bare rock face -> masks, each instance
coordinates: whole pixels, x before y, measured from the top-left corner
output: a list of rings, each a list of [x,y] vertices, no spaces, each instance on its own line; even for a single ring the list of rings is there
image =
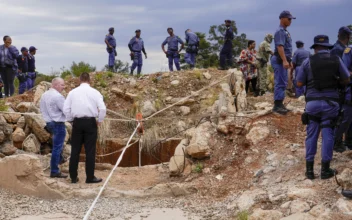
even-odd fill
[[[17,127],[15,131],[14,131],[12,135],[12,139],[13,141],[19,143],[20,141],[20,143],[24,141],[26,137],[25,133],[22,128]]]
[[[351,215],[352,213],[352,201],[349,200],[344,198],[340,198],[336,203],[334,207],[334,209],[344,214],[348,214]]]
[[[176,147],[175,151],[174,156],[170,158],[170,162],[169,166],[170,172],[170,176],[176,176],[182,174],[183,170],[184,172],[185,164],[185,157],[184,152],[185,154],[185,149],[189,142],[188,139],[185,139],[180,142],[180,144]]]
[[[233,89],[233,93],[236,97],[236,104],[238,112],[241,112],[246,110],[247,106],[247,102],[245,88],[245,80],[243,77],[243,76],[242,72],[236,69],[231,69],[227,72],[232,74],[230,77],[230,84]]]
[[[36,106],[39,106],[39,102],[41,98],[42,95],[51,87],[51,83],[43,81],[39,83],[35,90],[36,90],[34,96],[34,101],[33,101]]]
[[[4,114],[3,115],[4,117],[7,122],[7,123],[16,124],[19,119],[21,116],[21,114],[16,113],[12,108],[8,108],[8,112],[10,113]]]
[[[17,123],[17,128],[21,128],[24,129],[25,127],[25,119],[23,115],[22,118],[21,116]]]
[[[36,136],[34,134],[30,134],[24,141],[22,144],[23,149],[28,152],[35,153],[39,153],[41,144],[40,143]]]
[[[2,132],[4,133],[6,137],[10,137],[11,133],[12,135],[13,129],[12,125],[8,124],[4,117],[1,114],[0,117],[0,131],[4,131]]]
[[[147,102],[146,100],[143,104],[142,111],[142,113],[144,117],[148,117],[155,113],[157,111],[154,106],[152,102],[148,100]]]
[[[3,143],[4,142],[6,137],[3,131],[0,131],[0,143]]]
[[[0,147],[0,153],[1,153],[7,156],[13,155],[15,152],[16,154],[17,148],[13,146],[11,142],[7,142],[3,144]]]
[[[31,102],[23,102],[19,103],[16,107],[17,111],[21,112],[22,113],[28,112],[32,104]]]
[[[211,133],[213,129],[211,123],[209,122],[205,122],[207,123],[202,124],[195,129],[192,139],[191,138],[190,143],[187,147],[186,150],[187,154],[191,156],[192,158],[201,159],[209,157],[210,155],[209,138],[211,137]]]
[[[44,143],[48,141],[50,137],[50,134],[43,128],[46,126],[46,122],[41,118],[43,117],[36,115],[25,115],[25,119],[26,123],[32,131],[36,136],[41,143]]]
[[[71,150],[72,148],[70,144],[66,144],[64,147],[63,152],[64,157],[67,158],[71,155]]]
[[[241,196],[231,204],[230,204],[228,208],[234,208],[236,207],[241,211],[249,210],[251,208],[257,203],[264,202],[269,200],[267,192],[261,189],[254,189],[256,190],[252,190],[243,192]]]
[[[3,158],[0,162],[0,174],[3,178],[0,178],[0,187],[13,191],[16,193],[32,196],[40,197],[50,199],[61,199],[65,197],[59,192],[50,188],[45,182],[45,179],[42,167],[40,161],[36,156],[22,154]]]
[[[279,220],[283,217],[283,213],[279,212],[281,211],[273,210],[269,210],[255,209],[252,214],[249,218],[249,220],[264,220],[262,219],[271,220]]]

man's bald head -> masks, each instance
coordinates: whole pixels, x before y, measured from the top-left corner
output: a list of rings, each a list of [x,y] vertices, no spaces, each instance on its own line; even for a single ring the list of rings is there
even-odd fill
[[[52,88],[56,90],[61,93],[65,87],[65,83],[63,79],[59,77],[57,77],[53,79],[52,82]]]

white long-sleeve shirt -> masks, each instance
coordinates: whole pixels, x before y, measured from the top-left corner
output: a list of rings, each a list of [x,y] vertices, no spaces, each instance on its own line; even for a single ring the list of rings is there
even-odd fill
[[[63,112],[63,108],[65,100],[64,96],[60,94],[56,89],[50,88],[49,90],[42,95],[40,102],[40,108],[43,118],[46,122],[65,122],[66,117],[65,116]]]
[[[106,107],[103,100],[103,97],[100,92],[93,88],[87,83],[81,83],[81,85],[70,92],[67,97],[64,104],[63,111],[66,117],[66,121],[73,121],[74,118],[93,117],[98,118],[98,122],[102,122],[106,115]]]

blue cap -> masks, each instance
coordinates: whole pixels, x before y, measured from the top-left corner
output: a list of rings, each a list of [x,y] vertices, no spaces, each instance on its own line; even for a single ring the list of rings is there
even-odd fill
[[[140,31],[142,30],[138,29],[134,32],[138,33],[136,32],[142,32]]]
[[[314,37],[314,44],[309,48],[314,49],[314,47],[319,45],[320,46],[328,47],[329,49],[333,48],[333,45],[329,43],[329,37],[325,35],[316,35],[318,36]]]
[[[229,19],[226,19],[225,21],[226,23],[230,23],[233,22]]]
[[[25,47],[22,47],[21,50],[21,52],[26,51],[27,51],[29,50]]]
[[[110,31],[114,30],[114,27],[110,27],[109,30]]]
[[[279,15],[280,20],[282,18],[287,18],[296,19],[296,17],[293,17],[291,13],[290,12],[285,10],[286,11],[281,12],[280,17]]]
[[[338,33],[341,34],[351,34],[352,33],[351,29],[345,26],[344,26],[340,28]]]
[[[295,44],[304,44],[304,42],[299,40],[295,42],[297,43]]]
[[[33,51],[38,50],[36,47],[32,46],[30,46],[29,49],[29,51]]]

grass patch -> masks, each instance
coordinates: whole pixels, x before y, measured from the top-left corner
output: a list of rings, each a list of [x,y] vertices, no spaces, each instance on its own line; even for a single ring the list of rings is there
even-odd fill
[[[236,219],[239,220],[248,220],[249,219],[249,215],[248,211],[242,211],[238,213]]]
[[[196,79],[201,80],[203,76],[202,77],[202,72],[198,70],[196,70],[195,72],[194,70],[194,75]]]
[[[107,72],[107,76],[108,78],[112,78],[114,74],[115,73],[109,72]]]
[[[160,99],[156,99],[154,103],[154,107],[157,108],[155,109],[159,111],[162,107],[163,105],[162,101]]]
[[[8,110],[8,106],[4,104],[7,102],[3,99],[0,99],[0,111],[7,111]]]
[[[198,162],[193,170],[194,173],[202,173],[203,171],[204,166],[203,165],[202,163]]]

